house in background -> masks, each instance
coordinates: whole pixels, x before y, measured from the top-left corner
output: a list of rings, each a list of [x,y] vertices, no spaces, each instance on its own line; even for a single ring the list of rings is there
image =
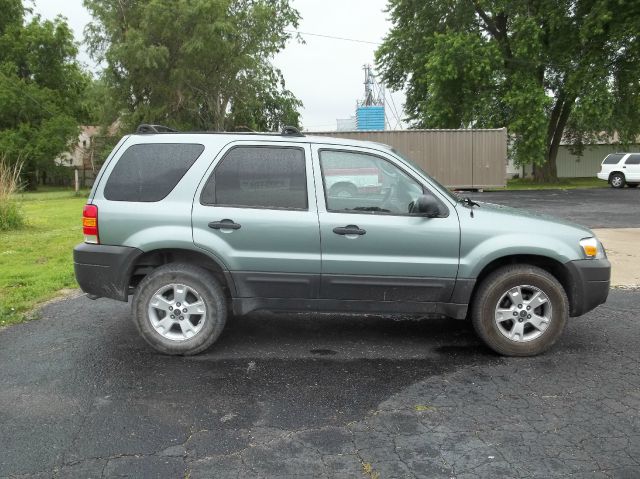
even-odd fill
[[[57,166],[64,166],[82,169],[88,168],[93,169],[93,157],[92,159],[94,137],[98,134],[99,127],[95,126],[81,126],[81,131],[78,137],[78,141],[72,148],[72,150],[63,153],[54,160]]]
[[[70,151],[63,153],[54,159],[55,165],[77,169],[79,174],[80,187],[88,187],[92,185],[99,170],[103,158],[98,158],[97,153],[103,144],[105,139],[104,130],[98,126],[80,126],[81,130],[78,139],[77,143],[71,146]],[[120,122],[116,121],[107,129],[106,136],[111,137],[117,133],[120,126]]]

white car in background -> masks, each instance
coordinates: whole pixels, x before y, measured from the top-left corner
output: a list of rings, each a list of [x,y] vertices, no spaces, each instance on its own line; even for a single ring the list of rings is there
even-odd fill
[[[614,188],[622,188],[626,185],[630,187],[637,187],[640,182],[640,153],[614,153],[608,155],[603,161],[601,165],[601,170],[597,174],[597,178],[607,181]]]

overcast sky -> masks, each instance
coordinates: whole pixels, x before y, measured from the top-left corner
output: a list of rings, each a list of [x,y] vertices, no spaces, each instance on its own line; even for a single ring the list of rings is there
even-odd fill
[[[331,39],[303,34],[305,45],[293,41],[274,60],[275,65],[282,70],[287,86],[303,103],[303,126],[312,130],[335,130],[337,118],[346,118],[354,114],[356,101],[362,97],[364,90],[362,65],[373,63],[376,44]],[[298,31],[347,38],[368,42],[380,43],[390,26],[384,11],[387,0],[292,0],[292,4],[300,13],[302,18]],[[92,19],[80,0],[35,0],[35,12],[50,19],[60,14],[67,18],[78,42],[82,42],[84,26]],[[387,100],[391,106],[392,97],[400,117],[404,98],[402,94],[387,92]],[[81,61],[95,70],[95,66],[81,45]],[[393,129],[397,126],[396,117],[388,106],[386,113]]]

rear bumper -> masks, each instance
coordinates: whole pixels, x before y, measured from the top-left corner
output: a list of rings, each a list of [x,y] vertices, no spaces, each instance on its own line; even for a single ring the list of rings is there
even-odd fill
[[[597,178],[603,180],[608,181],[608,174],[600,172],[597,173]]]
[[[93,296],[110,298],[126,302],[128,298],[129,280],[133,263],[144,252],[136,248],[104,245],[96,245],[83,243],[76,246],[73,251],[75,276],[78,283],[83,291]]]
[[[606,259],[598,260],[581,260],[571,261],[565,264],[570,276],[571,285],[569,293],[571,301],[571,309],[570,314],[572,317],[582,315],[592,310],[601,304],[605,303],[609,293],[611,268],[610,262]]]

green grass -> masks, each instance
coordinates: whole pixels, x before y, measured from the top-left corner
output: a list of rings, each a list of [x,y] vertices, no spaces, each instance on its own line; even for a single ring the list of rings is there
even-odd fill
[[[77,288],[73,271],[72,250],[74,245],[82,241],[81,219],[82,207],[86,202],[87,191],[78,196],[71,190],[56,189],[39,192],[15,195],[25,219],[25,225],[17,230],[0,232],[0,327],[23,321],[27,313],[39,303],[55,297],[58,291],[64,288]]]
[[[606,181],[595,178],[588,177],[586,178],[562,178],[556,183],[537,183],[530,179],[523,179],[521,178],[508,180],[506,188],[501,188],[500,190],[504,189],[509,190],[528,190],[551,189],[567,189],[590,188],[601,188],[609,186]]]

